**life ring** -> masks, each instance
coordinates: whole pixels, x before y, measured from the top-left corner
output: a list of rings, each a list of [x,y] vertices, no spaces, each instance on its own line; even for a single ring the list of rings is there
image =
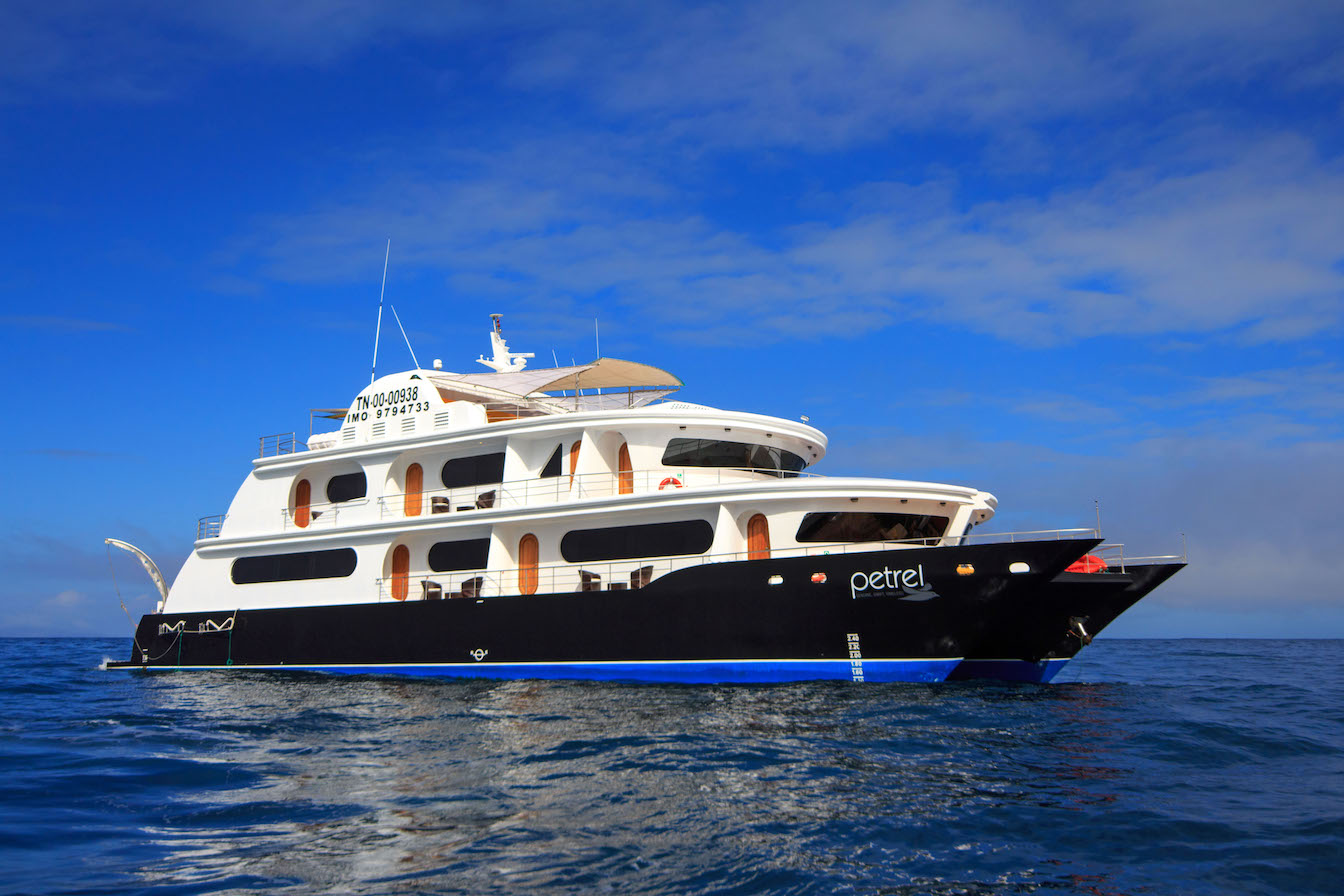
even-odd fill
[[[683,487],[683,483],[676,477],[667,477],[661,481],[658,487],[660,491],[670,486],[677,488]]]

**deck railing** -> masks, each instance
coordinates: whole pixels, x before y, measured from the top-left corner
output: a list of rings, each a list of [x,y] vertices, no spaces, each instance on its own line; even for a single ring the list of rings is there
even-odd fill
[[[406,600],[458,597],[483,598],[520,594],[524,574],[536,582],[535,593],[557,593],[600,590],[635,590],[672,571],[709,564],[742,561],[761,557],[756,552],[743,551],[698,555],[590,563],[569,563],[540,565],[534,568],[475,569],[439,572],[422,570],[409,572],[404,580],[407,586]],[[944,539],[926,538],[894,541],[815,545],[768,550],[769,559],[831,556],[887,550],[899,550],[939,544]],[[1063,529],[998,534],[999,541],[1060,540],[1086,537],[1096,531],[1088,529]],[[378,601],[392,600],[395,578],[376,579]],[[946,542],[955,542],[958,538],[948,537]]]
[[[481,509],[526,507],[616,496],[620,494],[647,494],[661,491],[670,494],[698,487],[772,479],[806,477],[821,478],[820,474],[785,472],[775,470],[694,467],[676,470],[664,468],[621,472],[602,472],[528,479],[455,488],[430,489],[422,491],[418,498],[412,496],[409,513],[405,494],[393,493],[378,499],[380,518],[419,516]]]
[[[1187,556],[1183,538],[1183,551],[1181,555],[1164,555],[1126,556],[1124,543],[1109,543],[1099,546],[1091,552],[1105,561],[1110,569],[1114,569],[1122,573],[1126,571],[1126,566],[1143,565],[1158,563],[1187,563]]]
[[[297,439],[295,433],[291,432],[261,436],[259,440],[259,457],[263,458],[271,456],[276,456],[292,454],[305,449]]]
[[[198,519],[197,540],[219,537],[227,514],[218,514],[204,517]]]
[[[1030,530],[1002,533],[973,533],[960,537],[960,543],[967,544],[983,542],[992,543],[1026,541],[1061,540],[1068,538],[1101,538],[1100,531],[1095,528],[1063,528],[1065,529]]]
[[[362,498],[341,502],[310,504],[308,514],[308,526],[299,526],[295,519],[293,510],[286,508],[281,510],[282,530],[297,529],[332,528],[338,525],[342,514],[348,515],[353,508],[363,507],[369,505],[369,499]]]

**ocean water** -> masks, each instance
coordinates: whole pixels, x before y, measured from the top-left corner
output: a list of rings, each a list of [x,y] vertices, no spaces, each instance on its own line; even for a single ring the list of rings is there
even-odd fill
[[[1344,893],[1344,641],[1098,640],[1051,684],[664,686],[551,682],[491,683],[259,673],[134,673],[100,670],[100,661],[128,654],[128,640],[0,639],[0,893],[347,893],[932,894]]]

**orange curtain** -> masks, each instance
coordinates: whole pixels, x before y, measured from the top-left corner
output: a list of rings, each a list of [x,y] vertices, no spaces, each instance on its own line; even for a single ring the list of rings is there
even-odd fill
[[[294,519],[296,525],[300,528],[305,528],[311,523],[311,488],[309,480],[300,480],[296,488]]]
[[[749,520],[747,528],[748,554],[748,560],[768,559],[770,555],[770,546],[768,522],[766,517],[762,514],[756,514]]]
[[[569,450],[569,465],[570,485],[572,488],[576,472],[579,453],[581,445],[581,441],[576,441],[571,446]]]
[[[413,517],[421,515],[422,507],[423,471],[421,466],[417,463],[413,463],[407,469],[405,476],[405,491],[404,516]]]
[[[531,534],[525,534],[519,542],[519,564],[518,581],[519,593],[526,595],[532,595],[537,591],[539,578],[538,566],[539,560],[539,544],[537,538]]]
[[[619,467],[618,484],[618,493],[623,494],[632,494],[634,490],[634,479],[631,460],[627,443],[622,443],[619,453],[618,462]]]
[[[398,545],[394,550],[392,560],[392,597],[398,601],[403,601],[407,598],[408,592],[409,566],[409,548],[404,545]]]

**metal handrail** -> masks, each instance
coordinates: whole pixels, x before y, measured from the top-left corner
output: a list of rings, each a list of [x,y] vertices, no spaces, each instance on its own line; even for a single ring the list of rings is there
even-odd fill
[[[1125,543],[1109,543],[1098,547],[1092,552],[1107,562],[1109,566],[1118,567],[1120,572],[1125,572],[1127,566],[1165,562],[1187,562],[1187,554],[1174,555],[1126,556],[1124,552]]]
[[[263,435],[259,439],[259,457],[278,456],[296,453],[305,449],[298,441],[294,432]]]
[[[672,494],[691,488],[722,484],[726,482],[759,481],[763,478],[825,478],[824,474],[747,468],[687,467],[674,470],[666,468],[625,471],[612,471],[515,480],[454,488],[425,489],[421,493],[418,516],[468,509],[481,509],[476,503],[483,496],[493,492],[493,501],[488,507],[523,507],[621,495],[621,479],[628,481],[631,494],[649,494],[661,491]],[[406,493],[390,493],[378,499],[381,518],[405,516]]]
[[[1066,538],[1101,537],[1100,530],[1093,528],[1066,528],[1062,529],[1038,530],[1030,530],[1002,533],[972,533],[960,537],[963,543],[984,540],[994,544],[1001,541],[1014,542],[1030,536],[1029,540],[1037,541],[1042,540],[1062,540]]]
[[[613,583],[621,590],[635,590],[631,576],[647,567],[649,582],[675,570],[717,563],[749,560],[760,556],[759,552],[739,551],[709,554],[656,558],[639,558],[589,563],[568,563],[539,565],[529,570],[537,582],[536,592],[559,593],[584,590],[585,573],[590,590],[610,590]],[[407,572],[408,599],[421,599],[426,582],[436,584],[445,596],[468,596],[478,598],[519,595],[519,574],[525,570],[519,567],[445,571],[439,572],[425,570]],[[945,539],[933,538],[892,541],[830,544],[771,549],[767,554],[770,559],[829,556],[936,545],[941,541],[956,542],[956,535]],[[1004,534],[1009,535],[1053,535],[1058,540],[1096,531],[1088,529],[1064,529]],[[379,601],[391,599],[391,578],[375,579]],[[475,593],[462,595],[462,584],[480,579]]]
[[[220,535],[223,524],[227,517],[227,514],[218,514],[200,518],[198,521],[197,536],[197,540],[208,538],[216,538]]]
[[[288,507],[284,508],[280,511],[282,519],[282,530],[286,531],[292,528],[310,529],[316,526],[333,527],[337,525],[342,509],[351,507],[366,506],[370,500],[366,497],[340,502],[328,502],[309,505],[309,524],[305,527],[299,527],[293,518],[293,509]]]

